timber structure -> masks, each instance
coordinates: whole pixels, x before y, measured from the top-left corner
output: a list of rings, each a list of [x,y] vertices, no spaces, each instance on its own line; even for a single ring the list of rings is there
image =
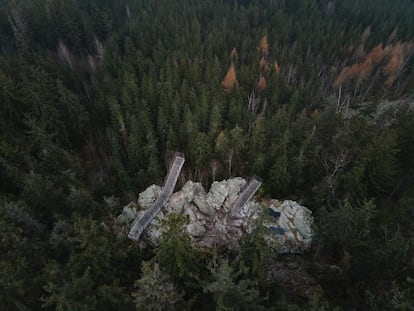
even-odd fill
[[[160,212],[162,208],[166,205],[169,199],[173,192],[179,176],[185,161],[184,155],[180,153],[177,153],[170,167],[163,186],[162,191],[160,195],[153,204],[141,218],[135,220],[129,233],[128,237],[132,240],[138,241],[140,237],[143,232],[153,220]]]
[[[262,182],[259,178],[255,177],[253,177],[245,187],[234,203],[232,208],[235,210],[240,210],[249,202],[260,187],[262,183]]]

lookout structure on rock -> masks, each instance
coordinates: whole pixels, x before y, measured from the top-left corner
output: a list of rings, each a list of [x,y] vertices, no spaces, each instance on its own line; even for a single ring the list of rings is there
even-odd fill
[[[259,178],[255,177],[253,177],[249,182],[237,199],[233,204],[233,209],[237,210],[242,208],[249,200],[251,200],[254,195],[260,187],[262,183],[262,182]]]
[[[131,240],[137,241],[145,230],[152,222],[157,215],[161,212],[162,208],[166,206],[173,192],[182,168],[184,164],[185,159],[183,154],[177,153],[174,158],[170,167],[160,194],[148,210],[140,217],[135,220],[129,233],[128,236]],[[232,210],[239,211],[249,202],[260,187],[262,182],[259,178],[253,177],[245,187],[234,202],[231,207]]]
[[[162,191],[160,195],[155,201],[151,207],[140,219],[136,219],[133,224],[128,236],[132,240],[138,241],[140,237],[143,232],[147,227],[160,212],[162,208],[166,205],[169,199],[173,192],[179,176],[185,161],[184,155],[180,153],[177,153],[170,167],[163,185]]]

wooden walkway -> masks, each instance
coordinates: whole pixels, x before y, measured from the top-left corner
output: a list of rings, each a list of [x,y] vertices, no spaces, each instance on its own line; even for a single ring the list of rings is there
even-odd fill
[[[170,167],[166,178],[164,184],[162,191],[160,195],[153,204],[147,211],[140,219],[135,220],[129,233],[128,237],[132,240],[138,241],[140,237],[143,232],[153,220],[157,216],[161,210],[167,203],[174,190],[177,181],[185,161],[184,155],[180,154],[176,154],[171,166]]]
[[[250,180],[250,181],[236,200],[233,204],[232,210],[233,209],[237,211],[243,208],[246,203],[248,203],[260,187],[262,183],[261,181],[254,177]]]

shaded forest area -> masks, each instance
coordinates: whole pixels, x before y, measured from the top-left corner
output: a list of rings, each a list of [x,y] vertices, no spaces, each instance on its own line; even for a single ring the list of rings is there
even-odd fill
[[[413,107],[414,3],[409,0],[388,1],[266,0],[243,1],[195,0],[47,0],[0,0],[0,198],[0,304],[3,310],[186,310],[414,310],[414,112]],[[262,198],[296,199],[314,212],[318,236],[313,250],[305,256],[308,272],[318,281],[320,292],[302,296],[287,285],[273,283],[266,278],[270,263],[279,258],[266,247],[260,227],[251,235],[244,238],[238,253],[208,253],[192,248],[189,238],[184,232],[185,220],[173,216],[163,242],[155,250],[141,250],[129,240],[117,239],[113,221],[122,208],[151,183],[161,183],[172,154],[178,150],[187,154],[183,180],[198,180],[206,184],[229,177],[258,175],[263,178]]]

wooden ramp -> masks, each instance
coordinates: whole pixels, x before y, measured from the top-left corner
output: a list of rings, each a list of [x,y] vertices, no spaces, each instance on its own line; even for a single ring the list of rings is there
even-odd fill
[[[135,220],[129,233],[128,237],[132,240],[138,241],[140,237],[143,232],[158,214],[161,210],[167,203],[174,190],[176,184],[182,168],[184,164],[185,159],[183,154],[176,154],[167,174],[162,191],[160,195],[153,204],[147,211],[140,219]]]
[[[243,208],[246,203],[251,200],[251,199],[260,187],[262,183],[258,178],[254,177],[253,177],[250,181],[236,200],[233,204],[233,209],[237,211]]]

